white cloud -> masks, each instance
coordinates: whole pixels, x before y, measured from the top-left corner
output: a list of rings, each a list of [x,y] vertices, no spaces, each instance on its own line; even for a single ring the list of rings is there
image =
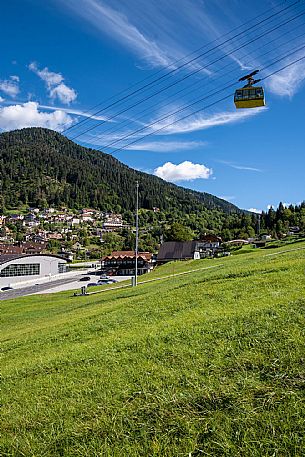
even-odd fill
[[[202,141],[158,141],[154,142],[149,142],[130,145],[124,149],[129,150],[149,151],[158,152],[174,152],[182,150],[187,150],[206,146],[207,143]]]
[[[65,104],[69,104],[77,98],[77,94],[75,90],[67,86],[64,82],[64,78],[61,73],[56,73],[51,71],[46,67],[40,70],[35,62],[33,62],[29,65],[29,69],[39,76],[46,84],[48,91],[50,97],[54,99],[58,98],[61,102]]]
[[[262,210],[254,208],[249,208],[248,211],[251,212],[258,214],[261,214],[262,212]]]
[[[173,182],[184,181],[190,181],[201,178],[202,179],[208,179],[212,174],[212,169],[207,168],[204,164],[195,164],[189,161],[185,161],[177,165],[170,162],[168,162],[154,170],[154,175],[155,175],[167,181]]]
[[[19,86],[18,84],[19,78],[16,81],[15,76],[11,76],[9,80],[0,80],[0,90],[11,97],[15,97],[19,92]]]
[[[73,118],[61,110],[57,110],[51,113],[47,113],[39,110],[39,105],[35,102],[28,102],[20,105],[11,105],[6,107],[0,108],[0,128],[6,131],[28,127],[43,127],[59,131],[70,126],[73,122]]]
[[[4,102],[6,100],[4,98],[0,96],[0,103]]]
[[[15,75],[13,75],[9,78],[12,78],[10,79],[17,82],[21,81],[20,80],[19,76]]]
[[[38,75],[42,80],[46,82],[47,86],[50,88],[53,86],[60,84],[64,79],[64,78],[60,73],[56,73],[51,71],[46,67],[41,70],[40,71],[36,63],[37,62],[31,62],[33,63],[29,64],[29,69]]]
[[[77,95],[74,89],[70,88],[63,83],[62,83],[57,86],[51,89],[50,92],[50,96],[53,98],[58,98],[61,102],[65,104],[69,104],[70,103],[76,99]]]

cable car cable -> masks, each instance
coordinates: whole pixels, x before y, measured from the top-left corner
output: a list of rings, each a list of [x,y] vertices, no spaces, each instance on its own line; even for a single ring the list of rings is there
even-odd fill
[[[220,47],[245,33],[249,33],[249,30],[253,29],[265,22],[287,10],[300,3],[300,0],[297,0],[292,4],[273,14],[255,24],[247,29],[240,32],[234,36],[226,40],[203,53],[197,56],[185,63],[170,71],[156,79],[136,90],[118,100],[103,108],[97,111],[87,118],[86,121],[109,108],[145,89],[155,83],[161,80],[179,70],[192,63],[200,58],[216,49],[220,48]],[[72,126],[62,131],[63,134],[69,130]],[[200,49],[204,48],[204,45],[202,48],[198,48]],[[76,123],[73,127],[76,127]]]
[[[107,148],[117,143],[146,129],[172,116],[181,112],[190,107],[207,99],[208,98],[226,90],[231,87],[236,85],[236,79],[233,82],[221,89],[215,92],[211,95],[206,95],[206,96],[191,103],[175,111],[170,113],[143,127],[122,137],[121,138],[110,143],[105,145],[104,147]],[[260,70],[263,71],[273,65],[297,52],[299,52],[305,48],[305,44],[294,51],[287,54],[283,57],[274,61]]]
[[[243,44],[224,56],[222,56],[210,63],[205,66],[199,70],[198,69],[186,75],[182,78],[174,82],[169,85],[164,87],[160,90],[144,98],[130,106],[109,117],[107,121],[103,120],[99,122],[95,125],[90,127],[84,131],[72,137],[71,140],[75,140],[86,133],[94,129],[108,121],[113,119],[129,110],[130,109],[152,98],[156,95],[181,82],[196,74],[206,68],[224,59],[228,56],[250,44],[258,40],[274,31],[287,24],[297,19],[305,14],[305,10],[304,12],[300,13],[299,14],[268,30],[259,36]]]
[[[196,114],[221,102],[235,95],[231,93],[227,96],[226,96],[207,106],[185,116],[171,123],[145,135],[128,143],[122,147],[116,149],[108,154],[113,155],[120,151],[125,150],[129,146],[138,142],[145,138],[155,134],[160,131],[164,130],[164,129],[169,127]],[[262,78],[261,77],[261,81],[265,80],[272,76],[297,63],[305,59],[305,55],[284,66],[277,70]]]
[[[122,127],[128,126],[141,119],[141,117],[136,117],[132,121],[128,120],[120,124],[120,126],[110,127],[103,130],[103,134],[108,133],[113,133],[121,131]],[[193,89],[185,93],[185,88],[180,89],[170,96],[160,101],[164,102],[171,99],[171,97],[176,95],[184,91],[184,95],[189,95],[197,90],[197,86],[202,84],[202,80],[201,80],[188,86],[188,87]],[[277,48],[273,48],[260,56],[260,59],[265,56],[269,54],[275,50],[283,47],[295,40],[304,36],[305,32],[292,38],[284,43],[280,43]],[[137,113],[137,114],[141,115],[146,113],[146,112],[150,111],[153,106],[152,105]],[[235,64],[231,62],[215,72],[217,73],[221,72],[225,69]],[[275,39],[268,42],[267,45],[269,45],[273,42],[280,40],[277,36]],[[292,31],[288,31],[282,34],[280,38],[289,33]],[[264,45],[258,48],[257,50],[264,48],[266,45],[265,43]],[[305,23],[297,27],[304,26],[305,28]],[[251,64],[246,62],[245,65]],[[216,80],[220,80],[219,76]],[[213,83],[215,79],[209,83]],[[109,146],[108,143],[105,147]]]
[[[206,47],[216,42],[220,39],[226,36],[244,26],[248,24],[271,11],[275,10],[278,7],[273,7],[258,15],[242,24],[216,39],[200,47],[196,50],[175,61],[169,65],[166,66],[165,69],[170,68],[175,64],[176,64],[188,57],[200,51]],[[165,70],[163,69],[159,70],[152,75],[134,84],[115,95],[93,106],[91,110],[112,99],[121,94],[152,77]],[[81,124],[93,118],[97,113],[93,113],[86,119],[84,119],[62,131],[64,133]],[[278,14],[296,5],[301,0],[298,0],[291,5],[285,8],[277,13]],[[141,90],[145,88],[144,85],[141,89]],[[285,1],[282,5],[287,3]],[[156,82],[159,78],[155,80]],[[132,94],[128,95],[131,96]]]

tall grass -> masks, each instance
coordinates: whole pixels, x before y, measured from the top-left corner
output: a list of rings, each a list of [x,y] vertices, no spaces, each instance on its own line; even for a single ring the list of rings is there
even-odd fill
[[[304,455],[304,359],[305,251],[299,250],[271,256],[261,251],[224,259],[174,263],[175,273],[212,265],[220,266],[143,285],[137,288],[113,291],[87,297],[72,297],[70,292],[52,295],[36,296],[1,302],[3,367],[1,451],[4,456],[74,456],[231,456],[276,456],[283,457]],[[147,277],[151,278],[171,274],[173,265],[166,265]]]

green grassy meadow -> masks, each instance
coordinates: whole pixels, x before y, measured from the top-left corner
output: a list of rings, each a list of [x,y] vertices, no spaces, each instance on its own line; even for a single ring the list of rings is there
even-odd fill
[[[66,457],[105,456],[155,456],[170,457],[185,456],[276,457],[303,456],[305,452],[305,404],[304,400],[305,368],[305,243],[269,250],[250,250],[244,254],[220,259],[183,262],[165,265],[149,275],[149,279],[199,268],[214,267],[125,289],[109,291],[90,296],[73,297],[71,292],[28,297],[1,302],[2,396],[0,453],[4,456]]]

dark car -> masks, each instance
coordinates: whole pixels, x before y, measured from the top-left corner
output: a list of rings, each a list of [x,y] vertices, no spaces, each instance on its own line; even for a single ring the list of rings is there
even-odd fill
[[[87,276],[80,278],[79,281],[89,281],[91,279],[90,276]]]
[[[0,289],[3,291],[13,290],[13,287],[7,286],[3,287]]]
[[[88,282],[87,287],[97,286],[100,284],[94,283],[89,283]]]

